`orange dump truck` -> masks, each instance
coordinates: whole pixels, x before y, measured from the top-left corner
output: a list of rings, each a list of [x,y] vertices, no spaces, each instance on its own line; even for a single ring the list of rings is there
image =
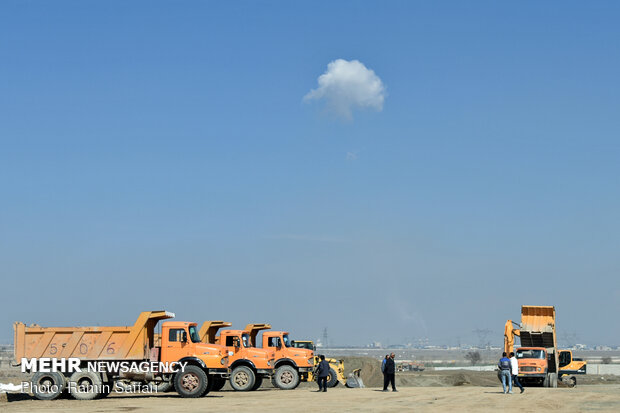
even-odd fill
[[[306,379],[308,374],[311,373],[314,367],[314,353],[312,350],[293,347],[292,342],[289,337],[289,333],[285,331],[266,331],[262,333],[262,349],[275,350],[275,370],[271,380],[273,385],[281,389],[287,390],[296,388],[299,384],[302,378]],[[267,330],[271,329],[271,324],[247,324],[244,330],[250,332],[250,338],[253,346],[257,347],[257,339],[258,333],[262,330]]]
[[[558,379],[558,368],[559,364],[555,323],[555,308],[551,306],[522,306],[520,329],[514,329],[512,320],[506,321],[504,336],[506,353],[513,352],[515,335],[520,337],[521,346],[514,351],[518,361],[519,371],[519,381],[526,383],[536,383],[541,384],[545,387],[557,387]]]
[[[586,374],[586,361],[577,358],[573,358],[572,351],[559,349],[556,344],[555,317],[555,308],[551,306],[522,306],[522,312],[520,328],[516,329],[512,320],[508,320],[505,325],[505,351],[508,353],[513,351],[515,336],[520,336],[521,346],[514,351],[519,363],[519,377],[524,383],[533,382],[548,387],[557,387],[558,379],[571,388],[577,384],[576,375]]]
[[[253,347],[250,338],[250,332],[245,330],[224,329],[220,331],[221,327],[229,327],[233,323],[220,321],[205,321],[200,329],[199,336],[203,342],[224,345],[229,351],[229,363],[231,371],[230,378],[231,387],[237,391],[244,391],[257,390],[262,384],[263,378],[269,377],[273,374],[275,351]],[[225,385],[225,379],[219,378],[213,382],[212,390],[219,390]],[[216,336],[219,331],[220,335]]]
[[[173,318],[175,314],[165,311],[148,311],[141,313],[133,326],[105,327],[41,327],[37,325],[27,326],[19,321],[14,324],[14,357],[24,372],[34,373],[30,385],[30,390],[36,398],[43,400],[53,400],[66,391],[74,398],[85,400],[106,396],[112,391],[118,391],[113,384],[119,380],[150,382],[171,382],[182,397],[200,397],[208,392],[209,384],[214,378],[228,375],[228,350],[223,346],[200,343],[196,323],[169,321],[161,323],[161,344],[155,342],[155,328],[159,321]]]

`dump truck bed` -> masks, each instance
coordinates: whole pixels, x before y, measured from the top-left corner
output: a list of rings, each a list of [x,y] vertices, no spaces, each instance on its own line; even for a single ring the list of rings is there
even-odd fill
[[[521,346],[530,347],[556,348],[555,319],[555,308],[552,306],[522,306],[520,337]]]
[[[63,327],[41,327],[36,325],[28,326],[20,322],[14,323],[14,352],[15,358],[18,363],[24,358],[40,358],[44,357],[63,358],[71,357],[86,360],[144,360],[150,358],[150,349],[155,346],[154,339],[154,328],[159,320],[173,318],[175,314],[165,311],[149,311],[141,313],[133,326],[119,326]]]

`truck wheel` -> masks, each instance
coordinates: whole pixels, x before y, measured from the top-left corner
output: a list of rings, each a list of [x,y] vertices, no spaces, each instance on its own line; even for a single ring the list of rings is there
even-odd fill
[[[327,380],[327,387],[331,388],[336,386],[338,384],[338,380],[336,372],[333,368],[330,368]]]
[[[69,379],[69,393],[75,400],[92,400],[98,397],[101,392],[102,392],[103,386],[101,375],[95,372],[87,371],[80,372],[76,372],[71,375]]]
[[[36,372],[31,381],[31,387],[33,395],[40,400],[53,400],[59,397],[63,392],[66,386],[65,379],[63,375],[57,372],[48,372],[50,373]]]
[[[273,381],[276,387],[285,390],[291,390],[297,387],[300,381],[299,373],[296,369],[289,365],[285,365],[276,369]]]
[[[203,369],[197,366],[191,365],[186,366],[184,371],[176,373],[174,377],[174,387],[178,394],[186,398],[197,398],[202,396],[207,393],[208,387],[208,379],[207,375]]]
[[[233,369],[231,373],[230,380],[231,385],[235,391],[248,391],[252,390],[256,380],[256,376],[253,370],[246,366],[238,366]]]
[[[549,373],[549,387],[553,388],[557,388],[558,382],[558,380],[557,373]]]
[[[263,378],[262,376],[258,376],[260,377],[256,377],[256,380],[254,385],[251,390],[253,391],[257,390],[262,386]]]
[[[224,378],[220,377],[214,377],[212,380],[213,384],[212,385],[212,391],[220,391],[224,386],[226,382],[226,381]]]

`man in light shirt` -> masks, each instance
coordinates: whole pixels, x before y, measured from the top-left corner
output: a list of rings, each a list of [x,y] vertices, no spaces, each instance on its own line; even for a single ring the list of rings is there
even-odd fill
[[[511,372],[513,385],[517,386],[520,388],[520,392],[523,393],[524,392],[524,388],[521,384],[518,379],[518,361],[516,357],[514,352],[510,352],[510,356]]]

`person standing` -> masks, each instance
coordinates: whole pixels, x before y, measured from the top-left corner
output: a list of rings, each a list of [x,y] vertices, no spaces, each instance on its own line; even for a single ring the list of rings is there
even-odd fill
[[[518,361],[515,356],[515,352],[511,352],[509,356],[510,356],[511,370],[512,381],[516,386],[520,388],[520,393],[524,393],[524,388],[519,381],[518,378],[519,371],[518,366]]]
[[[384,384],[383,391],[387,391],[388,384],[391,383],[392,391],[395,392],[397,391],[395,385],[395,360],[394,362],[395,354],[391,353],[389,358],[385,360],[384,375]]]
[[[508,383],[509,390],[508,393],[512,394],[512,387],[511,368],[511,364],[510,360],[507,356],[506,352],[503,352],[502,357],[499,361],[498,366],[500,370],[500,378],[502,383],[503,389],[503,393],[506,394],[507,390],[506,388]]]
[[[318,379],[319,393],[321,390],[326,393],[327,389],[327,379],[329,374],[330,368],[329,363],[325,359],[325,355],[320,355],[320,361],[317,367],[317,375]]]
[[[389,358],[389,354],[386,354],[382,362],[381,369],[382,372],[385,376],[385,367],[386,363]]]

